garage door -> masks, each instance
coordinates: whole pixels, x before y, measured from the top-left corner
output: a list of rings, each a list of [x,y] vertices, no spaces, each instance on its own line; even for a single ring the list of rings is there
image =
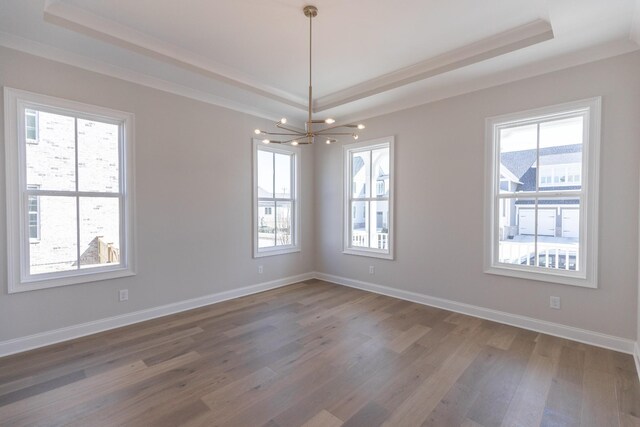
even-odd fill
[[[562,209],[562,236],[564,237],[579,238],[579,209]]]
[[[538,235],[549,236],[555,236],[556,226],[556,209],[539,209],[538,214]],[[524,235],[535,235],[535,213],[534,209],[520,209],[518,214],[519,220],[519,234]]]

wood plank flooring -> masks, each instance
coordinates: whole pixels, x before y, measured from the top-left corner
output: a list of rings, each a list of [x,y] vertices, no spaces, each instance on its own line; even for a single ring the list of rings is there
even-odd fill
[[[267,426],[271,427],[434,426],[640,426],[640,386],[631,356],[504,325],[328,283],[313,280],[0,359],[0,426]]]

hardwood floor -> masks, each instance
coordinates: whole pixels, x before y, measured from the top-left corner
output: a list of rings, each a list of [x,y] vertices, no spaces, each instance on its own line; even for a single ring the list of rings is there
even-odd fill
[[[640,426],[640,387],[631,356],[484,320],[318,281],[309,281],[0,359],[0,424],[4,426],[72,425],[77,426],[127,425],[138,426],[316,426],[320,427],[357,426]]]

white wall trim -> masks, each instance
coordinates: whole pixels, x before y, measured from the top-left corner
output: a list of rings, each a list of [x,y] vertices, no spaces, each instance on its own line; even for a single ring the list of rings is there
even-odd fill
[[[0,31],[0,46],[64,64],[187,98],[273,121],[279,120],[286,108],[289,115],[295,118],[298,108],[276,103],[274,108],[263,107],[217,95],[208,90],[191,87],[128,68],[107,63],[40,42]],[[340,113],[342,123],[360,122],[372,118],[432,103],[457,96],[530,78],[629,53],[638,50],[639,44],[627,40],[611,42],[588,49],[578,54],[545,60],[533,66],[531,64],[497,73],[489,77],[475,78],[463,84],[456,84],[442,89],[413,91],[420,97],[402,97],[402,100],[375,106],[347,114]]]
[[[452,71],[483,61],[523,49],[536,44],[553,39],[554,35],[551,24],[543,20],[539,19],[491,36],[418,63],[324,96],[317,99],[315,112],[320,112],[375,95],[422,80]]]
[[[635,341],[633,355],[635,363],[636,371],[639,379],[640,381],[640,343]]]
[[[239,112],[274,121],[279,120],[280,115],[268,114],[264,110],[238,102],[201,90],[192,88],[143,73],[96,60],[48,45],[0,31],[0,46],[15,50],[82,69],[162,91]]]
[[[129,313],[44,332],[28,336],[8,340],[0,342],[0,357],[6,356],[57,343],[136,323],[217,303],[289,285],[314,278],[314,273],[307,273],[274,280],[227,291],[217,293]]]
[[[240,71],[202,57],[192,52],[140,32],[132,28],[89,12],[81,8],[58,1],[50,1],[45,4],[43,13],[46,21],[77,32],[182,68],[238,87],[303,110],[307,109],[305,101],[290,93],[265,84]],[[317,100],[315,111],[319,112],[361,99],[472,64],[522,49],[554,38],[553,30],[549,22],[539,19],[491,36],[438,56],[398,70],[322,97]]]
[[[182,68],[237,87],[305,111],[307,107],[304,99],[272,86],[259,82],[247,74],[200,56],[186,49],[178,47],[106,18],[97,15],[75,6],[58,1],[51,1],[45,4],[43,12],[45,21],[58,25],[62,27],[155,59],[166,63],[173,64]]]
[[[640,0],[636,0],[635,9],[634,15],[633,15],[631,24],[631,28],[629,38],[637,44],[640,45]]]
[[[209,295],[107,318],[0,342],[0,357],[6,356],[121,327],[193,309],[285,286],[307,280],[316,279],[409,301],[518,327],[633,355],[640,379],[640,348],[638,343],[632,340],[541,320],[412,292],[392,288],[371,283],[318,272],[310,272]]]
[[[429,306],[435,307],[501,323],[551,335],[629,354],[634,354],[634,345],[638,355],[637,343],[632,340],[574,327],[495,310],[418,293],[396,289],[371,283],[323,273],[315,272],[315,278],[329,282],[376,293]],[[638,364],[638,356],[636,357],[636,364]]]

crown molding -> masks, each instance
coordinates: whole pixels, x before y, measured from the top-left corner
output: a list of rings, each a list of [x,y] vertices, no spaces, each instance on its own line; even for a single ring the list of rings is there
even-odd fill
[[[58,62],[119,79],[144,86],[218,106],[239,112],[274,121],[279,119],[281,115],[271,114],[262,109],[257,108],[203,91],[195,89],[142,73],[96,60],[48,45],[6,33],[0,31],[0,46]]]
[[[640,45],[640,0],[636,0],[635,5],[635,11],[631,22],[630,39],[636,43],[636,44]]]
[[[410,97],[400,94],[371,106],[362,105],[363,100],[354,102],[359,108],[352,108],[353,112],[342,110],[347,106],[342,106],[331,111],[329,115],[342,118],[340,123],[347,123],[362,122],[372,118],[405,110],[463,95],[551,73],[634,52],[639,50],[637,45],[626,38],[609,42],[567,55],[563,55],[537,62],[533,64],[527,64],[467,80],[458,80],[449,82],[445,87],[430,88],[425,85],[426,81],[417,82],[402,89],[397,89],[406,95],[409,91],[415,95]],[[371,101],[386,94],[380,94],[367,99]]]
[[[199,74],[237,87],[305,111],[307,110],[307,101],[277,88],[261,83],[252,78],[237,71],[213,62],[184,49],[173,46],[168,43],[137,31],[131,28],[101,17],[72,5],[55,0],[46,2],[44,6],[44,17],[45,21],[140,54],[168,63]]]
[[[537,20],[520,26],[426,60],[413,65],[320,98],[316,101],[316,111],[320,112],[406,85],[483,61],[537,44],[554,38],[553,30],[550,24],[543,20]]]
[[[638,45],[625,38],[589,49],[577,55],[557,57],[531,65],[522,66],[467,81],[460,82],[436,89],[424,90],[419,88],[427,81],[417,82],[401,90],[410,90],[415,96],[396,96],[393,100],[376,101],[376,98],[387,94],[381,94],[338,107],[328,114],[341,117],[340,123],[358,122],[382,115],[389,114],[472,92],[592,62],[638,50]],[[277,121],[284,113],[294,121],[304,122],[304,117],[295,117],[296,108],[288,107],[290,111],[282,111],[283,104],[275,104],[273,108],[231,100],[208,91],[179,84],[141,72],[100,61],[46,44],[0,31],[0,46],[93,72],[202,102],[273,121]],[[370,101],[374,101],[374,105],[367,105]]]
[[[307,111],[307,101],[286,91],[261,83],[237,70],[213,62],[196,54],[140,32],[134,29],[58,0],[48,0],[44,6],[44,17],[46,21],[108,43],[219,81],[296,108],[302,111]],[[313,112],[320,112],[451,71],[549,40],[554,38],[552,26],[544,20],[536,20],[435,57],[316,99]]]

